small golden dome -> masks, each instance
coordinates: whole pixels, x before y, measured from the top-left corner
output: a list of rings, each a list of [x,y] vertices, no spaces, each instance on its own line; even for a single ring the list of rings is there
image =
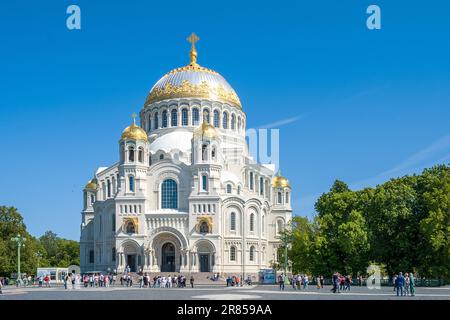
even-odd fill
[[[194,131],[194,138],[197,139],[199,138],[203,140],[210,140],[215,139],[218,137],[218,133],[216,129],[210,124],[206,121],[203,121],[202,125],[201,125],[197,128]]]
[[[140,127],[136,125],[135,120],[136,115],[134,113],[133,115],[133,124],[127,127],[123,132],[121,136],[121,139],[128,139],[137,140],[148,141],[148,137],[146,132]]]
[[[97,183],[96,185],[97,180],[95,178],[93,179],[92,179],[86,184],[85,189],[96,190],[97,188]]]
[[[290,187],[289,182],[286,178],[281,175],[281,170],[279,170],[277,176],[274,177],[272,181],[272,186],[275,188],[281,188]]]

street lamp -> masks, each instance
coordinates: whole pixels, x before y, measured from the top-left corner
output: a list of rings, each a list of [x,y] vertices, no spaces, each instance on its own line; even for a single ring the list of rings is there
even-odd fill
[[[22,280],[21,278],[20,263],[20,249],[23,245],[24,247],[24,242],[27,240],[19,234],[16,235],[18,236],[11,238],[11,242],[12,241],[17,243],[17,248],[18,252],[17,254],[18,264],[18,274],[17,278],[20,285]]]
[[[40,260],[42,257],[43,256],[42,253],[38,252],[36,252],[35,255],[38,261],[37,266],[37,268],[39,268]]]
[[[287,230],[287,223],[284,223],[284,232],[280,235],[280,239],[283,241],[284,249],[285,249],[284,256],[284,271],[285,277],[287,280],[285,281],[289,281],[287,276],[288,264],[288,245],[290,241],[290,235],[286,232]]]

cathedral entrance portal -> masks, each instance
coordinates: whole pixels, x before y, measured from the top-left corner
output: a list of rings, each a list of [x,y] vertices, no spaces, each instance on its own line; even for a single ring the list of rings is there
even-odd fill
[[[136,272],[136,255],[128,254],[126,258],[127,260],[127,264],[130,268],[131,273],[132,272]]]
[[[199,254],[200,270],[200,272],[210,272],[209,254]]]
[[[175,247],[172,243],[166,242],[162,247],[162,255],[161,268],[161,272],[175,272]]]

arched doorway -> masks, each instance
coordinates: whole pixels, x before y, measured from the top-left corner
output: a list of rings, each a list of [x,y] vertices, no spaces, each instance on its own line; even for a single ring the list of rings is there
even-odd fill
[[[213,244],[209,241],[203,240],[199,240],[196,244],[198,259],[198,271],[201,272],[212,272],[212,270],[215,264],[215,248]]]
[[[166,242],[162,247],[161,251],[162,255],[161,254],[162,259],[161,264],[161,272],[175,272],[175,245],[169,242]]]
[[[124,257],[123,255],[124,261],[123,261],[118,262],[123,265],[121,266],[124,268],[129,267],[131,272],[138,272],[140,267],[142,267],[141,262],[141,250],[138,244],[133,241],[125,241],[122,245],[123,249]]]

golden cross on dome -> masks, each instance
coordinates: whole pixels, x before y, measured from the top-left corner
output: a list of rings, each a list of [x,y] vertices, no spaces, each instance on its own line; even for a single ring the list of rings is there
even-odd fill
[[[137,117],[136,113],[133,113],[132,116],[133,120],[133,124],[136,125],[136,115]]]
[[[192,44],[190,54],[191,64],[196,65],[197,55],[195,45],[200,39],[193,31],[190,36],[186,40]]]

